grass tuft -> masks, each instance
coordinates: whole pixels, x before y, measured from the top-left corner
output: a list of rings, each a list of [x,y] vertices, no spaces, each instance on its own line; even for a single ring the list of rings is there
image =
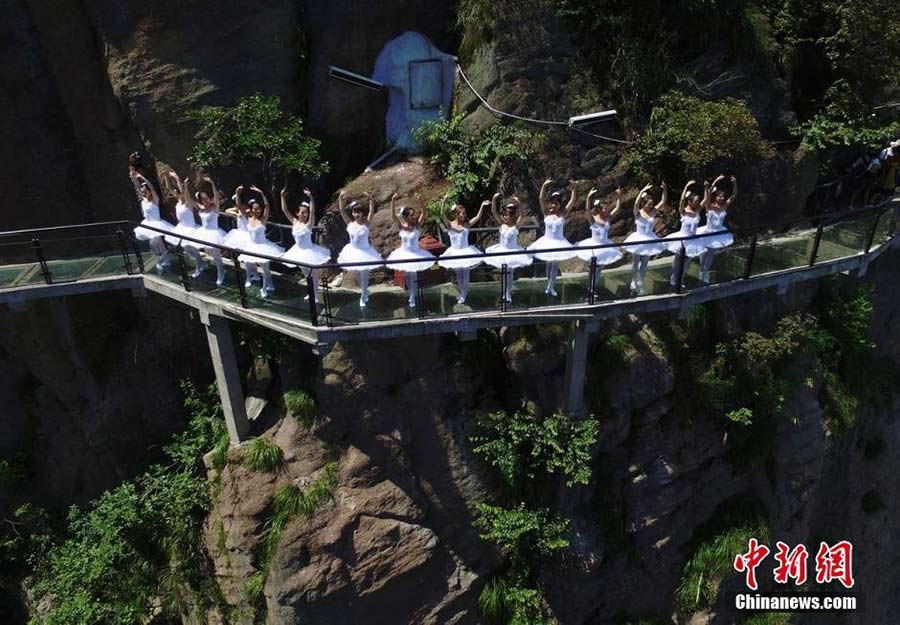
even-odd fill
[[[257,437],[250,442],[243,464],[253,471],[262,472],[273,472],[283,464],[283,452],[275,443],[261,437]]]
[[[284,394],[284,403],[288,413],[294,417],[303,428],[308,429],[314,424],[316,416],[315,411],[316,406],[315,401],[311,395],[303,390],[291,390]]]

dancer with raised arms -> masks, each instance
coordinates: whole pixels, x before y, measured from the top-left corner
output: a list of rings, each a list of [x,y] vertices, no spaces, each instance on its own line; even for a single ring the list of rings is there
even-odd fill
[[[173,230],[172,224],[160,217],[160,197],[152,183],[135,169],[132,173],[132,179],[139,191],[143,218],[139,226],[134,229],[134,237],[140,241],[149,241],[150,248],[156,259],[156,270],[161,273],[168,264],[168,253],[164,240],[165,233]],[[165,232],[160,232],[141,226],[149,226]]]
[[[526,251],[518,243],[519,227],[529,220],[521,212],[521,202],[517,196],[513,196],[501,211],[499,207],[500,194],[496,193],[493,197],[491,203],[491,213],[499,225],[499,243],[490,246],[484,251],[488,254],[512,253],[508,255],[486,256],[484,262],[500,270],[506,265],[507,272],[501,276],[501,296],[504,302],[512,302],[512,285],[514,277],[514,270],[532,264],[533,258],[528,254],[513,252],[522,252]]]
[[[565,220],[576,203],[576,194],[574,190],[570,190],[570,198],[564,209],[562,205],[562,192],[557,190],[550,193],[549,190],[554,181],[549,179],[544,182],[540,191],[539,200],[544,219],[544,235],[539,238],[527,248],[537,259],[547,262],[547,285],[545,291],[547,295],[555,297],[558,295],[555,287],[557,277],[559,273],[559,262],[575,257],[576,251],[571,243],[565,239],[564,232]]]
[[[654,185],[648,184],[639,192],[634,205],[635,231],[626,238],[624,243],[634,243],[623,248],[633,256],[632,277],[630,287],[632,295],[644,293],[645,281],[650,259],[660,254],[666,249],[664,244],[654,231],[656,219],[656,211],[662,208],[667,202],[667,186],[664,181],[661,186],[662,190],[660,202],[655,206],[650,192]]]
[[[325,248],[312,242],[312,229],[316,221],[316,205],[312,193],[307,187],[302,190],[307,199],[301,203],[295,214],[288,207],[286,185],[281,191],[281,208],[283,213],[292,227],[292,233],[295,243],[288,251],[283,254],[282,260],[298,262],[305,265],[300,267],[304,277],[311,277],[314,285],[313,296],[318,303],[319,273],[317,267],[328,263],[330,259],[330,252]]]
[[[369,272],[384,265],[383,259],[371,245],[369,238],[369,229],[368,224],[374,215],[375,211],[374,201],[369,191],[363,194],[369,204],[367,212],[359,201],[352,201],[349,206],[345,208],[345,192],[341,191],[338,198],[339,206],[339,211],[347,226],[347,232],[349,236],[349,243],[344,246],[338,256],[337,262],[341,264],[354,263],[368,263],[350,267],[346,270],[356,272],[361,289],[359,306],[363,308],[367,305],[369,298],[368,286]]]
[[[176,235],[187,236],[199,240],[198,234],[199,226],[197,222],[193,200],[187,194],[185,190],[188,184],[187,178],[182,182],[174,171],[168,171],[168,178],[174,183],[170,191],[176,197],[176,217],[178,222],[173,229],[171,234],[164,237],[169,244],[176,246],[180,245],[194,260],[195,268],[190,277],[197,278],[202,272],[203,266],[199,251],[200,243],[182,238]]]
[[[733,244],[734,240],[733,235],[724,224],[727,214],[737,197],[738,193],[738,186],[736,177],[731,174],[730,179],[732,183],[732,193],[729,198],[720,186],[726,175],[720,175],[712,182],[712,188],[706,195],[706,212],[707,224],[697,229],[697,233],[710,235],[697,240],[705,249],[700,260],[701,265],[700,280],[705,283],[710,283],[710,271],[713,259],[717,251]]]
[[[219,196],[215,185],[211,178],[204,176],[202,180],[210,184],[212,196],[202,189],[192,195],[195,206],[199,212],[201,224],[196,236],[210,245],[203,248],[213,259],[217,269],[217,285],[222,286],[225,281],[226,274],[221,251],[217,246],[224,245],[227,234],[218,227],[219,211]],[[189,188],[186,181],[185,190],[190,197]]]
[[[266,239],[266,227],[270,214],[270,205],[264,192],[256,186],[251,186],[250,189],[261,196],[262,204],[254,197],[248,202],[249,212],[247,227],[249,242],[245,243],[242,249],[245,253],[238,256],[238,261],[243,263],[248,275],[258,266],[262,268],[263,276],[263,282],[260,292],[260,297],[266,298],[276,290],[271,273],[271,259],[254,254],[260,254],[270,257],[280,257],[285,251],[282,247]],[[237,203],[242,204],[242,189],[238,188]]]
[[[457,258],[461,256],[473,256],[482,254],[481,250],[469,244],[469,230],[480,222],[485,207],[492,203],[488,200],[483,201],[474,217],[469,220],[465,206],[456,202],[451,210],[452,219],[448,219],[444,210],[448,198],[445,197],[442,205],[441,216],[442,222],[448,233],[450,241],[450,246],[440,257],[438,262],[440,266],[454,271],[457,279],[458,291],[457,303],[462,304],[466,301],[468,290],[471,270],[483,262],[483,258]]]
[[[578,242],[577,247],[583,248],[591,246],[608,245],[613,244],[609,237],[609,231],[612,217],[617,214],[621,207],[622,195],[622,188],[616,188],[616,200],[614,206],[604,205],[600,199],[594,199],[598,192],[597,188],[592,188],[586,199],[586,210],[591,216],[590,237]],[[599,284],[602,278],[602,268],[621,259],[623,255],[622,251],[614,246],[596,249],[578,249],[577,254],[581,259],[590,262],[592,258],[596,259],[595,282],[595,289]]]
[[[700,195],[691,191],[691,187],[698,183],[694,180],[690,180],[685,185],[679,201],[680,229],[664,238],[668,240],[696,235],[702,212],[702,202],[707,201],[708,197],[701,201]],[[681,275],[686,277],[689,263],[692,259],[701,255],[705,250],[702,239],[692,239],[690,240],[676,240],[667,244],[667,250],[674,254],[670,281],[670,285],[674,287],[678,278],[679,258],[683,263],[681,270]],[[705,192],[708,196],[708,187]]]
[[[391,199],[390,207],[392,219],[399,230],[400,246],[391,252],[387,258],[387,266],[404,272],[409,304],[409,308],[415,308],[417,304],[417,272],[430,269],[435,263],[435,257],[429,252],[421,248],[419,243],[420,235],[419,226],[421,215],[419,211],[413,207],[407,206],[396,207],[396,202],[399,198],[399,194],[394,194]],[[400,263],[393,262],[398,260],[415,261]]]

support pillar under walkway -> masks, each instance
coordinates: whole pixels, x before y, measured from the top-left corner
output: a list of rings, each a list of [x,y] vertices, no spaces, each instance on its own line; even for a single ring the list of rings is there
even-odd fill
[[[230,441],[234,446],[245,440],[250,430],[250,425],[247,415],[238,364],[229,320],[216,315],[201,312],[201,319],[205,326],[209,345],[209,349]]]
[[[590,329],[587,322],[583,320],[577,320],[570,323],[570,335],[568,341],[565,366],[563,403],[567,412],[572,415],[582,415],[584,411],[584,385],[586,376],[587,360],[587,351]]]

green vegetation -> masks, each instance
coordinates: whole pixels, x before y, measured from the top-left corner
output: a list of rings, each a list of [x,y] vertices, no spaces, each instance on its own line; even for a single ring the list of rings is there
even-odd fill
[[[167,464],[153,466],[139,476],[104,493],[83,510],[72,506],[66,519],[55,523],[46,513],[25,505],[17,513],[20,530],[15,538],[2,543],[3,550],[29,565],[34,574],[31,588],[37,599],[51,599],[47,613],[33,617],[32,625],[143,625],[160,600],[164,615],[175,618],[189,603],[202,608],[220,601],[215,586],[209,583],[210,571],[202,550],[201,525],[210,504],[208,483],[204,476],[202,457],[222,436],[224,425],[214,387],[203,393],[184,383],[185,405],[191,415],[187,428],[164,447]]]
[[[764,612],[754,614],[744,621],[744,625],[790,625],[793,621],[793,615],[790,613],[774,612]]]
[[[328,172],[328,166],[319,156],[320,141],[306,136],[303,119],[284,111],[278,97],[257,94],[241,98],[230,108],[208,106],[188,113],[188,118],[199,125],[191,159],[202,168],[210,169],[234,165],[249,174],[260,176],[266,189],[272,194],[276,179],[284,179],[291,174],[312,177]]]
[[[283,453],[279,446],[273,442],[261,437],[256,437],[249,443],[246,454],[243,461],[244,465],[251,470],[259,472],[272,472],[279,468],[283,463]]]
[[[706,101],[674,91],[662,96],[654,103],[648,126],[627,155],[626,161],[632,169],[655,179],[701,179],[711,171],[734,171],[754,162],[771,158],[775,151],[761,136],[759,126],[745,102],[729,98],[716,101]]]
[[[295,418],[301,426],[307,429],[311,427],[315,421],[315,401],[309,393],[303,390],[290,390],[283,395],[285,406],[289,414]]]
[[[455,115],[446,120],[422,123],[414,132],[414,137],[421,150],[432,156],[432,161],[443,170],[443,175],[453,183],[452,197],[464,204],[474,206],[491,196],[496,188],[500,172],[525,164],[535,153],[538,143],[538,136],[521,127],[499,123],[490,126],[477,135],[467,133],[463,126],[463,115]]]
[[[675,597],[677,611],[683,615],[687,615],[711,605],[715,602],[721,582],[728,576],[734,573],[733,566],[735,556],[746,551],[749,538],[755,538],[762,544],[766,544],[770,537],[770,530],[767,524],[758,517],[753,517],[737,522],[700,543],[693,555],[687,563]]]

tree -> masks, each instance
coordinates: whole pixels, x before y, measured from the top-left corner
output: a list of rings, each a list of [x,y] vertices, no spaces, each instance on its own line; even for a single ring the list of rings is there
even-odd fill
[[[262,179],[269,192],[273,192],[277,179],[284,179],[287,175],[318,176],[328,171],[328,164],[319,158],[320,141],[305,135],[303,119],[283,111],[279,97],[257,94],[241,98],[231,108],[208,106],[188,113],[188,117],[199,124],[191,160],[201,167],[210,168],[234,165],[251,170]]]

